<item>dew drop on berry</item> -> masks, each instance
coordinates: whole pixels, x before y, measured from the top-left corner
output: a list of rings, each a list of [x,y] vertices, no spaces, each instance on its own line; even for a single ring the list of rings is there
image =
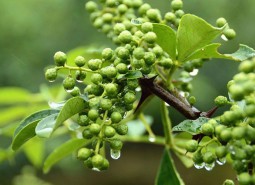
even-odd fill
[[[66,90],[67,93],[71,93],[73,90],[74,89],[70,89]]]
[[[193,71],[189,73],[191,76],[196,76],[198,74],[199,70],[198,69],[194,69]]]
[[[111,149],[110,152],[111,158],[116,160],[120,158],[121,154],[121,151],[119,150],[115,150]]]
[[[222,165],[224,165],[226,162],[226,157],[222,157],[224,158],[220,158],[216,160],[217,164]]]
[[[83,83],[83,80],[76,79],[77,82],[79,83]]]
[[[206,162],[205,166],[204,166],[207,171],[211,171],[214,167],[215,166],[215,162],[208,164]]]
[[[224,41],[228,41],[227,37],[223,34],[222,33],[221,37]]]
[[[194,163],[194,167],[197,169],[202,169],[205,165],[205,163],[204,162],[197,164],[198,163]]]
[[[98,168],[94,167],[91,169],[94,171],[98,171],[99,173],[100,170]]]

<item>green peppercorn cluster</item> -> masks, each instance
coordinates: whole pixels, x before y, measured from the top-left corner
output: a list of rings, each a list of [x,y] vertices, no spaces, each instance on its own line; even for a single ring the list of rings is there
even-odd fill
[[[228,40],[234,39],[236,37],[236,33],[234,29],[230,28],[228,24],[226,19],[222,17],[220,19],[219,17],[216,21],[216,26],[220,28],[221,27],[225,26],[225,28],[223,32],[223,34],[226,38]]]
[[[229,158],[232,164],[233,169],[237,172],[239,183],[243,185],[255,184],[255,176],[254,172],[255,166],[255,155],[254,157],[255,149],[255,96],[254,92],[255,88],[255,63],[253,58],[240,63],[239,68],[239,73],[233,77],[233,79],[228,83],[229,101],[227,97],[221,96],[216,97],[214,101],[217,107],[226,106],[230,106],[229,110],[227,110],[220,116],[211,119],[201,125],[199,137],[194,137],[193,140],[186,141],[185,149],[189,152],[193,153],[193,159],[195,167],[199,169],[204,168],[210,170],[215,166],[215,162],[221,165],[225,163],[227,158]],[[233,184],[231,180],[227,180],[223,184]],[[188,78],[187,73],[185,78]]]

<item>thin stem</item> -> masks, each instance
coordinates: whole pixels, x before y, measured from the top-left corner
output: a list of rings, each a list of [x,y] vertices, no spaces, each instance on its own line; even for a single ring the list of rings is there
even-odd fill
[[[169,148],[173,147],[172,136],[172,131],[171,120],[169,119],[168,110],[164,101],[161,101],[161,114],[162,122],[164,130],[165,140],[166,147]]]
[[[99,71],[93,71],[89,69],[81,67],[75,67],[66,65],[64,66],[59,66],[55,68],[59,70],[60,69],[77,70],[84,71],[92,73],[96,73]]]
[[[148,133],[150,138],[154,139],[155,137],[155,135],[152,130],[150,126],[146,120],[144,114],[142,113],[138,116],[139,118],[142,122],[145,128]]]

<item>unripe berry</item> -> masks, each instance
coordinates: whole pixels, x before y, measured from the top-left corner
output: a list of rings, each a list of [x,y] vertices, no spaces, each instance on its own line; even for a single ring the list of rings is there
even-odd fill
[[[156,57],[154,53],[152,52],[145,52],[144,59],[144,60],[147,65],[151,65],[155,63]]]
[[[248,117],[255,117],[255,105],[253,104],[249,104],[251,105],[247,105],[244,110],[245,111],[245,115]]]
[[[135,90],[139,85],[139,83],[137,79],[127,79],[127,85],[130,90]]]
[[[67,90],[72,90],[74,88],[75,84],[75,79],[73,77],[69,76],[65,78],[63,82],[63,87]]]
[[[113,54],[113,50],[110,48],[105,48],[102,52],[102,58],[106,60],[108,60],[112,58]]]
[[[247,60],[244,61],[243,60],[239,66],[239,70],[240,72],[249,73],[253,71],[254,71],[254,67],[255,67],[253,63],[251,62],[253,61]]]
[[[119,35],[118,38],[120,41],[121,42],[126,44],[131,42],[132,40],[132,33],[131,35],[130,31],[124,30],[126,31],[122,31]]]
[[[145,50],[141,47],[138,47],[134,49],[133,54],[134,57],[139,60],[143,58],[145,54],[144,51]]]
[[[90,149],[86,148],[82,148],[78,150],[77,158],[80,160],[86,160],[91,156],[92,152]]]
[[[70,95],[74,97],[75,97],[80,95],[80,91],[79,87],[76,86],[71,90]]]
[[[84,71],[77,70],[75,74],[75,77],[78,82],[83,82],[86,77],[86,72]]]
[[[119,123],[122,119],[122,115],[118,112],[113,112],[111,115],[111,121],[114,123]]]
[[[98,7],[96,3],[92,1],[88,1],[85,5],[85,8],[88,12],[92,13],[90,12],[95,12],[98,8]]]
[[[105,24],[106,23],[111,23],[113,19],[113,15],[110,13],[104,13],[102,16],[102,18]]]
[[[186,142],[185,149],[189,152],[195,152],[198,148],[198,141],[196,140],[188,140],[190,141]]]
[[[123,74],[127,73],[128,71],[127,65],[123,63],[119,63],[116,67],[116,68],[118,72],[118,73]]]
[[[201,130],[202,133],[209,136],[213,134],[214,133],[214,129],[213,125],[210,124],[210,123],[206,123],[202,125]]]
[[[56,80],[57,76],[57,69],[55,68],[49,68],[51,69],[47,69],[45,73],[45,77],[47,80],[52,82],[52,81]]]
[[[100,100],[100,98],[96,97],[89,99],[89,106],[90,108],[94,108],[98,107]]]
[[[245,136],[246,132],[246,128],[244,127],[234,127],[232,131],[232,139],[240,140],[241,139]]]
[[[105,137],[109,138],[113,137],[116,133],[115,129],[111,126],[105,126],[104,131],[104,133]]]
[[[168,12],[164,15],[166,16],[164,17],[166,21],[170,22],[174,22],[176,18],[176,15],[172,12]]]
[[[89,128],[90,132],[95,135],[99,134],[99,133],[101,130],[101,126],[99,124],[95,123],[94,123],[90,125]]]
[[[86,139],[91,139],[93,136],[93,134],[91,133],[89,128],[85,128],[82,133],[83,138]]]
[[[145,15],[148,10],[152,8],[151,7],[149,4],[146,3],[141,6],[140,7],[138,11],[140,15]]]
[[[100,17],[98,17],[98,19],[97,17],[93,23],[93,26],[98,29],[101,29],[104,24],[104,22],[102,18]]]
[[[103,79],[102,75],[98,74],[99,73],[95,73],[91,75],[91,82],[92,82],[97,85],[101,83]]]
[[[93,121],[95,121],[99,116],[99,114],[97,110],[95,109],[91,109],[90,111],[89,109],[88,115],[89,119]]]
[[[219,96],[215,98],[214,102],[216,106],[220,107],[228,104],[228,99],[224,96]]]
[[[118,35],[123,31],[127,30],[126,29],[125,25],[121,23],[116,23],[118,24],[115,24],[113,29],[115,34]]]
[[[234,100],[239,101],[243,99],[245,91],[244,93],[244,91],[243,87],[240,85],[234,84],[229,87],[229,91],[231,95],[231,96]]]
[[[136,8],[134,9],[141,7],[141,6],[143,3],[143,1],[141,0],[136,0],[132,2],[133,8]]]
[[[111,7],[115,7],[117,2],[116,0],[106,0],[105,4],[107,5],[105,6]]]
[[[161,57],[162,56],[164,51],[163,50],[160,46],[155,46],[153,49],[153,51],[156,56],[157,57]]]
[[[79,115],[79,116],[77,121],[80,126],[87,126],[89,123],[89,119],[87,115]]]
[[[218,18],[216,21],[217,28],[218,27],[222,27],[227,23],[226,19],[221,17],[222,18]]]
[[[204,153],[203,156],[203,161],[208,164],[209,164],[213,163],[216,159],[216,157],[212,152],[208,151]]]
[[[89,69],[93,70],[91,71],[96,71],[97,70],[101,67],[102,63],[103,62],[99,59],[92,59],[88,61],[88,65]]]
[[[238,174],[238,180],[240,185],[250,185],[251,177],[249,174],[250,173],[245,172],[243,174],[242,172],[239,176]]]
[[[239,160],[234,160],[232,164],[233,168],[238,174],[242,172],[246,171],[247,167],[247,165],[241,161]]]
[[[77,56],[74,61],[77,66],[80,67],[84,66],[85,64],[85,58],[82,56]]]
[[[145,33],[152,31],[153,31],[153,24],[149,22],[146,22],[141,25],[141,30]]]
[[[117,71],[115,67],[111,66],[109,66],[102,68],[101,71],[102,76],[106,76],[108,78],[112,78],[116,77],[117,73]]]
[[[224,158],[227,154],[227,148],[224,146],[219,146],[215,149],[215,153],[218,159]]]
[[[221,131],[220,135],[220,139],[225,142],[227,142],[232,138],[231,131],[232,130],[226,129],[225,129]]]
[[[118,12],[121,14],[123,14],[127,12],[128,8],[125,4],[120,4],[117,8]]]
[[[110,141],[110,148],[114,150],[117,150],[118,151],[122,149],[123,144],[121,140],[117,139],[114,139]]]
[[[148,11],[147,9],[146,15],[149,19],[153,21],[157,21],[161,20],[161,16],[159,10],[157,9],[149,9]]]
[[[149,43],[150,44],[154,44],[157,38],[157,35],[153,32],[149,32],[145,34],[143,38],[144,38],[145,42]]]
[[[179,18],[180,18],[185,14],[183,10],[177,10],[175,13],[176,17]],[[176,20],[178,20],[177,18]]]
[[[126,135],[128,132],[128,126],[125,124],[120,124],[118,125],[117,125],[115,129],[118,134],[121,135]]]
[[[104,88],[108,96],[114,96],[118,93],[117,86],[116,85],[112,83],[109,83],[105,85]]]
[[[55,53],[54,58],[54,59],[56,66],[64,66],[66,62],[67,58],[66,54],[60,51],[59,51]]]
[[[134,93],[128,92],[124,95],[124,102],[127,104],[133,103],[136,99],[136,97]]]
[[[100,103],[100,107],[104,110],[110,110],[112,106],[112,101],[109,99],[101,99]]]
[[[104,162],[104,157],[102,155],[98,154],[94,155],[91,159],[93,167],[100,169],[102,166]]]
[[[196,98],[194,96],[190,96],[188,100],[191,105],[194,105],[196,102]]]
[[[167,69],[170,69],[172,67],[173,63],[171,59],[169,58],[162,58],[164,59],[160,60],[159,65]]]
[[[178,10],[183,8],[183,4],[182,0],[174,0],[171,2],[171,6],[173,10]]]
[[[201,152],[202,151],[196,151],[193,155],[192,161],[193,160],[195,164],[200,164],[204,162],[203,160],[203,156]]]
[[[226,37],[229,41],[230,40],[236,37],[236,32],[232,29],[227,29],[223,31],[223,33]]]
[[[104,161],[102,165],[99,170],[107,170],[109,167],[109,161],[105,158],[104,157]]]
[[[120,58],[126,60],[124,59],[128,59],[130,52],[129,54],[129,50],[123,47],[122,47],[118,49],[117,52],[117,56]]]

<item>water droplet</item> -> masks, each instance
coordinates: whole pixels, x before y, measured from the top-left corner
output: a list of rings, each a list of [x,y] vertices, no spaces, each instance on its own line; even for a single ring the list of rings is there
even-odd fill
[[[135,90],[136,92],[140,92],[141,91],[141,87],[137,87]]]
[[[50,83],[51,81],[51,83],[56,81],[54,80],[49,80]]]
[[[216,160],[217,164],[222,165],[224,165],[226,162],[226,158],[224,157],[222,158],[220,158]]]
[[[92,170],[97,171],[99,172],[100,170],[98,168],[94,167],[93,166]]]
[[[170,105],[169,104],[165,102],[165,104],[168,108]]]
[[[205,167],[205,168],[207,171],[211,171],[214,167],[215,166],[215,162],[208,164],[206,162]]]
[[[198,74],[199,70],[198,69],[194,69],[193,71],[189,73],[191,76],[196,76]]]
[[[151,142],[155,142],[156,140],[156,139],[155,135],[149,135],[149,141]]]
[[[116,159],[116,160],[120,158],[121,154],[120,150],[112,150],[111,148],[110,152],[110,156],[111,154],[112,159]]]
[[[194,163],[194,167],[197,169],[202,169],[205,165],[204,161],[203,163],[198,164]]]
[[[40,130],[38,130],[36,131],[36,135],[43,138],[49,138],[53,130],[53,128],[44,128]]]
[[[50,108],[54,109],[58,109],[59,110],[64,106],[65,102],[65,101],[60,102],[58,103],[49,101],[48,104],[50,107]]]
[[[76,79],[77,82],[79,83],[83,83],[83,80]]]
[[[223,34],[222,33],[221,37],[224,41],[228,41],[227,37]]]
[[[67,93],[71,93],[73,90],[74,89],[70,89],[66,90]]]

